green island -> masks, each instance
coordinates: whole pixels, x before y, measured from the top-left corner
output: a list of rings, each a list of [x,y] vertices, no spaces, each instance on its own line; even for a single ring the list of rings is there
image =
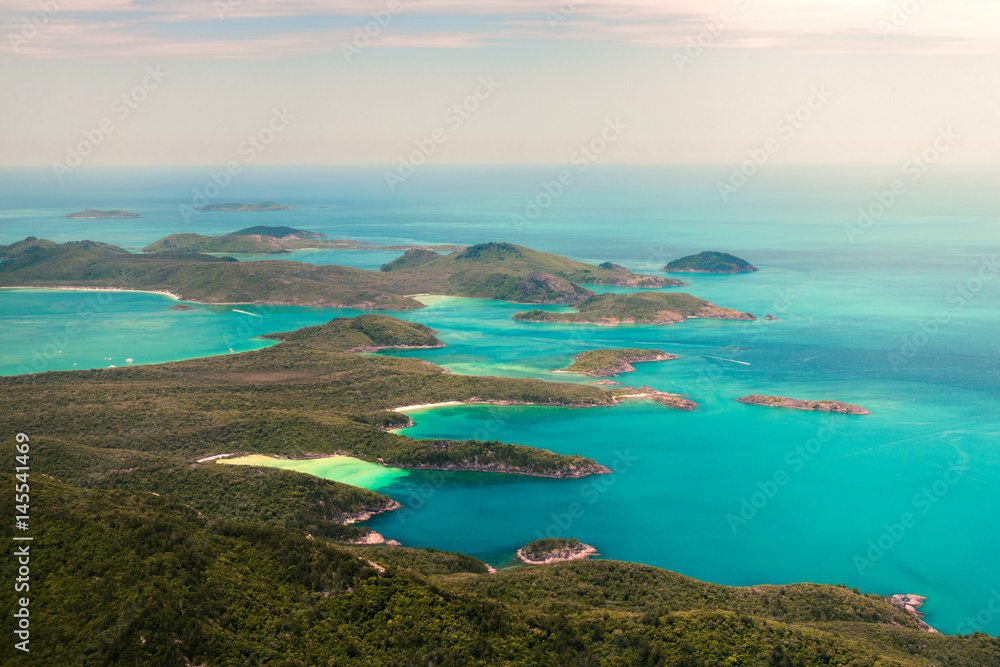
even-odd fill
[[[707,251],[698,254],[684,257],[670,262],[664,267],[663,271],[674,272],[703,273],[730,273],[755,272],[759,270],[742,258],[726,253],[714,251]]]
[[[739,402],[747,404],[801,410],[834,412],[852,415],[871,415],[870,411],[860,406],[832,400],[804,400],[778,396],[767,396],[755,394],[735,399]]]
[[[828,665],[898,667],[977,667],[1000,664],[1000,640],[981,634],[961,637],[924,633],[913,616],[885,598],[838,586],[806,584],[736,588],[704,583],[658,568],[605,560],[580,560],[490,573],[484,564],[464,555],[399,547],[342,545],[299,528],[258,522],[255,517],[211,518],[170,494],[153,495],[144,490],[81,487],[53,476],[31,476],[34,543],[60,547],[32,549],[32,664],[61,665],[189,664],[234,667],[250,664],[291,665],[621,665],[703,667],[733,663],[752,667]],[[14,494],[3,494],[1,511],[14,515]],[[1,612],[14,613],[13,596],[2,597]],[[14,475],[2,473],[4,487],[14,488]]]
[[[514,314],[513,319],[521,321],[557,323],[611,325],[638,323],[662,325],[676,323],[692,318],[739,320],[752,320],[757,319],[751,314],[717,306],[699,298],[683,293],[648,292],[622,295],[614,294],[598,294],[573,304],[577,312],[561,313],[535,310]]]
[[[680,281],[638,274],[609,263],[596,266],[509,243],[491,242],[476,245],[445,255],[422,249],[410,250],[400,258],[381,267],[384,272],[417,282],[438,283],[445,291],[461,285],[470,292],[469,296],[486,295],[481,297],[528,303],[563,303],[579,300],[593,293],[580,286],[588,284],[649,288],[682,285]]]
[[[271,226],[260,225],[242,229],[232,233],[233,235],[244,236],[260,235],[273,237],[282,240],[314,238],[324,238],[325,234],[283,226]]]
[[[426,327],[377,313],[351,318],[336,318],[326,324],[268,337],[286,339],[262,350],[155,365],[47,373],[0,378],[0,406],[5,414],[17,415],[22,429],[46,433],[49,437],[83,446],[196,460],[221,453],[242,453],[301,458],[347,454],[370,462],[410,469],[491,471],[557,478],[569,478],[610,472],[591,459],[501,442],[417,440],[388,431],[411,423],[406,415],[394,409],[404,406],[456,401],[495,404],[594,407],[615,405],[612,394],[596,387],[522,379],[460,376],[419,360],[354,354],[350,350],[382,348],[430,347],[442,345]],[[120,468],[133,467],[125,459]]]
[[[247,262],[195,252],[162,252],[134,254],[115,246],[89,241],[59,243],[32,237],[0,248],[0,257],[8,258],[0,266],[0,287],[77,287],[165,291],[185,301],[208,303],[251,303],[324,307],[351,307],[372,310],[405,310],[423,307],[412,295],[437,294],[536,304],[576,303],[594,295],[579,283],[604,284],[646,279],[631,273],[607,269],[505,243],[480,244],[443,255],[427,249],[414,249],[376,271],[282,260]]]
[[[289,210],[295,207],[292,207],[278,204],[272,201],[264,201],[253,204],[239,203],[231,203],[211,204],[195,207],[195,210],[204,211],[224,211],[251,212],[266,211]]]
[[[526,545],[517,551],[517,558],[526,564],[538,565],[575,560],[581,560],[597,554],[597,550],[593,547],[582,543],[575,538],[556,538],[549,537],[536,540]]]
[[[141,217],[141,215],[123,210],[106,210],[86,209],[84,210],[70,213],[65,216],[66,218],[81,219],[112,218],[134,218]]]
[[[387,431],[408,421],[396,406],[455,400],[583,406],[611,406],[615,394],[590,386],[450,374],[417,359],[353,354],[348,350],[440,344],[430,329],[383,315],[370,314],[272,336],[283,341],[253,352],[147,366],[0,377],[0,410],[31,439],[32,536],[45,547],[32,551],[32,637],[60,639],[31,643],[37,664],[346,665],[715,665],[736,657],[741,665],[880,665],[884,667],[971,667],[1000,662],[1000,640],[980,634],[960,638],[924,632],[917,617],[887,598],[837,586],[806,584],[736,588],[704,583],[658,568],[613,561],[576,560],[495,572],[467,555],[380,545],[363,546],[371,531],[351,522],[383,511],[406,511],[385,495],[291,471],[253,466],[222,466],[209,459],[222,453],[256,452],[295,458],[344,454],[399,467],[509,472],[571,478],[608,471],[593,460],[500,442],[416,440]],[[527,546],[534,555],[551,554],[565,545],[557,541]],[[0,506],[14,516],[15,494],[4,494]],[[2,597],[0,611],[13,614],[14,596]],[[4,458],[12,471],[15,452],[10,446]],[[3,484],[13,489],[14,475],[2,473]]]
[[[624,373],[634,372],[636,369],[630,364],[641,362],[651,362],[671,360],[681,358],[677,355],[669,354],[657,349],[600,349],[586,351],[573,357],[574,363],[559,372],[581,373],[593,377],[609,377]]]
[[[315,240],[315,236],[303,237],[288,233],[280,237],[270,234],[244,234],[239,232],[218,236],[205,236],[193,233],[183,233],[170,235],[142,248],[144,253],[226,253],[249,254],[290,254],[293,250],[309,248],[338,249],[352,249],[366,247],[368,244],[346,240]]]

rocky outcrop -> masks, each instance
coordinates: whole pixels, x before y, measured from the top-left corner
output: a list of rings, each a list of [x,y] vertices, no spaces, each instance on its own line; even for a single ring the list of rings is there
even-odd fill
[[[568,561],[585,559],[598,553],[597,549],[592,546],[582,543],[578,543],[574,546],[549,552],[539,557],[528,556],[523,548],[517,551],[517,557],[523,562],[528,564],[537,565]]]
[[[871,415],[870,411],[860,406],[831,400],[821,400],[817,401],[796,399],[778,396],[751,395],[736,399],[740,403],[764,406],[813,411],[823,411],[854,415]]]
[[[922,630],[929,633],[942,634],[933,628],[923,621],[924,613],[917,610],[926,602],[926,597],[910,594],[899,594],[891,596],[890,601],[894,605],[903,608],[914,617]]]

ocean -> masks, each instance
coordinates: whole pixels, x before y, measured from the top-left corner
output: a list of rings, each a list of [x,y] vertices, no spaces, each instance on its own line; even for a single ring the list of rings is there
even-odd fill
[[[687,413],[642,401],[595,409],[457,406],[415,411],[407,436],[494,439],[590,456],[616,473],[574,481],[485,474],[418,472],[362,476],[370,486],[404,503],[405,509],[374,518],[367,525],[404,545],[463,551],[502,567],[518,547],[542,535],[576,536],[609,558],[650,564],[721,584],[841,583],[877,594],[912,593],[928,596],[926,621],[944,633],[981,631],[999,635],[1000,534],[991,515],[1000,505],[1000,335],[1000,289],[995,175],[938,165],[890,202],[885,189],[903,174],[898,167],[767,168],[724,202],[716,189],[729,167],[592,167],[557,192],[559,167],[424,168],[391,191],[378,168],[290,168],[247,171],[210,201],[275,201],[295,209],[268,213],[185,213],[212,181],[205,169],[76,171],[59,184],[47,170],[0,172],[0,245],[32,235],[57,241],[92,239],[136,250],[172,232],[218,234],[257,224],[294,226],[342,238],[386,244],[507,241],[592,262],[610,261],[653,274],[671,259],[707,249],[731,252],[760,267],[760,272],[735,275],[684,275],[686,291],[722,306],[780,318],[755,323],[694,320],[670,326],[595,327],[514,322],[514,304],[427,296],[425,308],[396,315],[435,328],[447,348],[394,353],[425,359],[457,373],[591,382],[587,377],[553,373],[582,350],[606,347],[658,348],[681,356],[680,360],[642,364],[617,382],[688,394],[700,407]],[[151,363],[256,349],[270,344],[254,337],[357,314],[352,310],[207,306],[176,312],[171,298],[153,294],[0,289],[0,374]],[[753,392],[864,405],[873,415],[860,417],[747,406],[733,400]],[[373,269],[401,254],[385,250],[301,251],[292,259]],[[141,219],[71,220],[64,214],[85,208],[120,208],[143,214]]]

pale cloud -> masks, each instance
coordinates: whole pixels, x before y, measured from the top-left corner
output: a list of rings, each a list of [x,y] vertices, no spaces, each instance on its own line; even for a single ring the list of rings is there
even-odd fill
[[[593,40],[681,50],[708,30],[713,48],[778,49],[793,52],[834,53],[1000,53],[1000,4],[992,0],[941,1],[811,0],[555,0],[548,2],[534,0],[398,0],[399,14],[441,16],[443,28],[388,26],[378,38],[377,48],[418,48],[463,49],[522,40]],[[23,57],[131,56],[142,55],[236,58],[306,55],[337,52],[352,28],[320,30],[309,24],[308,18],[341,17],[339,23],[359,27],[372,20],[371,12],[387,11],[391,3],[366,0],[289,0],[217,0],[141,2],[130,0],[46,0],[43,6],[54,9],[31,40],[20,40],[16,52]],[[7,35],[8,51],[27,20],[38,14],[39,5],[0,0],[0,29]],[[185,31],[185,24],[197,25],[199,30]],[[301,27],[288,27],[296,18]],[[268,28],[267,19],[277,20]]]

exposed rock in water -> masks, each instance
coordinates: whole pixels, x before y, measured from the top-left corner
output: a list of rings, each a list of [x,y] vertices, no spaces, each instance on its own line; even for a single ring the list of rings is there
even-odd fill
[[[917,610],[926,602],[926,597],[910,594],[898,594],[891,596],[890,601],[893,605],[903,608],[913,616],[917,621],[921,629],[926,632],[937,634],[942,634],[921,619],[925,614]]]
[[[831,400],[821,400],[817,401],[796,399],[778,396],[749,395],[735,400],[741,403],[764,406],[813,411],[825,411],[853,415],[871,415],[870,411],[860,406]]]

